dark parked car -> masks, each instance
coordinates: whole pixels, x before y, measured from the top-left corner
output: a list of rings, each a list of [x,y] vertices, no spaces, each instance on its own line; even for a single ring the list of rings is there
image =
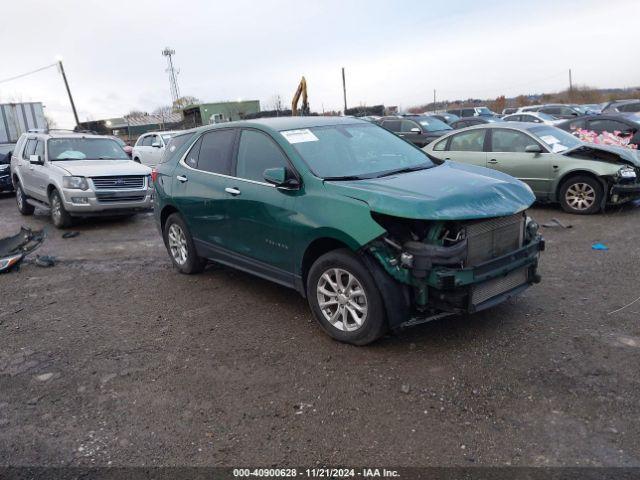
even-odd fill
[[[584,129],[590,131],[594,131],[599,134],[606,132],[612,133],[619,131],[622,136],[632,136],[630,143],[638,145],[640,142],[640,115],[613,115],[601,114],[603,115],[583,117],[577,119],[569,120],[563,122],[555,125],[557,127],[566,131],[572,132],[578,129]]]
[[[606,104],[602,110],[602,113],[606,114],[609,113],[635,113],[640,112],[640,100],[623,100],[610,102]]]
[[[454,122],[460,119],[461,118],[457,115],[444,112],[446,113],[442,113],[424,114],[438,119],[449,125]]]
[[[15,144],[12,143],[8,144],[0,144],[0,192],[13,191],[13,185],[11,180],[10,167],[11,155],[14,148]]]
[[[470,118],[464,118],[454,122],[452,122],[451,127],[455,130],[468,127],[477,125],[502,121],[499,117],[472,117]]]
[[[424,147],[433,141],[451,130],[451,127],[437,118],[429,116],[412,115],[401,117],[384,117],[378,121],[379,125],[419,147]]]
[[[518,109],[517,107],[510,107],[503,109],[502,113],[503,117],[505,115],[510,115],[515,113],[519,110]]]
[[[190,274],[202,271],[209,260],[228,265],[297,291],[308,300],[313,316],[327,333],[338,340],[360,345],[372,342],[387,331],[451,314],[479,311],[502,302],[540,280],[537,270],[539,252],[545,246],[537,231],[537,224],[524,213],[535,199],[530,188],[515,178],[486,168],[438,160],[379,126],[353,118],[316,116],[272,118],[204,126],[173,137],[154,175],[156,221],[173,264],[180,272]],[[283,340],[294,318],[273,319],[270,328],[281,330]],[[237,303],[249,292],[238,292]],[[242,290],[243,280],[233,283]]]

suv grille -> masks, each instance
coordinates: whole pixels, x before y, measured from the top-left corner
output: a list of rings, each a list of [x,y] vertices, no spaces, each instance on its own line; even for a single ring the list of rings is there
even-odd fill
[[[525,218],[523,214],[517,214],[512,216],[496,218],[471,224],[466,227],[467,245],[467,259],[466,266],[474,266],[497,257],[504,255],[521,247],[523,243],[524,224]]]
[[[110,176],[108,177],[93,177],[92,180],[96,190],[133,189],[142,189],[144,186],[144,176]]]

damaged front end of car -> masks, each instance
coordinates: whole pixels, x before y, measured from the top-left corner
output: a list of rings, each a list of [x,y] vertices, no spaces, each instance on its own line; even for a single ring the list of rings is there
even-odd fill
[[[18,234],[0,239],[0,273],[7,272],[19,268],[20,264],[24,260],[25,256],[36,250],[44,242],[46,235],[44,230],[32,230],[23,226]]]
[[[373,213],[372,218],[388,232],[367,245],[364,250],[382,266],[386,273],[403,286],[404,297],[402,307],[396,303],[395,309],[405,309],[404,315],[391,315],[392,329],[440,318],[445,315],[477,312],[493,306],[519,293],[532,284],[541,281],[537,271],[539,252],[544,250],[544,241],[538,233],[538,224],[521,211],[513,215],[477,220],[441,220],[437,221],[404,219],[382,214]]]

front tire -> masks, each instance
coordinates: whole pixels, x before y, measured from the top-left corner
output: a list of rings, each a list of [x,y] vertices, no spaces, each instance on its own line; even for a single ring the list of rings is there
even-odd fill
[[[53,190],[49,197],[49,201],[51,216],[52,221],[55,227],[61,229],[69,227],[73,224],[73,220],[69,213],[65,209],[63,202],[59,193],[57,190]]]
[[[173,213],[166,220],[163,231],[164,241],[171,259],[174,265],[181,273],[188,274],[198,273],[203,271],[207,263],[206,259],[198,256],[193,240],[185,222],[178,213]]]
[[[592,177],[582,175],[579,175],[568,178],[561,186],[559,198],[561,206],[565,212],[576,214],[594,214],[601,210],[603,198],[603,188],[599,181]]]
[[[387,320],[382,297],[370,272],[357,256],[347,249],[339,249],[327,253],[316,260],[310,269],[307,279],[307,296],[313,315],[325,332],[338,341],[359,345],[366,345],[380,338],[387,330]]]
[[[29,216],[34,214],[35,208],[34,206],[27,203],[27,196],[25,195],[20,183],[16,183],[16,201],[18,209],[22,215]]]

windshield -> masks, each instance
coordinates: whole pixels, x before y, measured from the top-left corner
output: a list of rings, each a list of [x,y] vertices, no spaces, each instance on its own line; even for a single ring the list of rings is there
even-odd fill
[[[494,113],[486,107],[478,107],[476,110],[479,115],[493,115]]]
[[[448,130],[453,129],[449,125],[434,117],[429,117],[427,118],[420,118],[416,119],[425,131],[429,131],[429,132],[433,131]]]
[[[108,138],[55,138],[48,140],[48,156],[49,160],[110,160],[129,160],[129,158],[122,148],[115,140]]]
[[[435,165],[424,152],[385,129],[373,124],[352,124],[350,125],[337,125],[307,129],[283,131],[281,133],[294,147],[316,176],[326,179],[352,179],[371,178],[402,170],[428,168]]]
[[[537,126],[529,129],[529,131],[535,135],[554,153],[560,153],[565,151],[582,145],[582,142],[569,133],[554,127]]]

